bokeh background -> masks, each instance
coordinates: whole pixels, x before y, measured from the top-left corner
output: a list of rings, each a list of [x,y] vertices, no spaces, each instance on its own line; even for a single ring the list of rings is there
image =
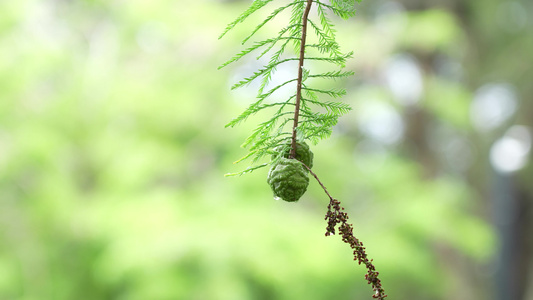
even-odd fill
[[[370,299],[372,292],[363,277],[366,270],[352,261],[351,251],[337,236],[324,237],[327,198],[315,181],[298,204],[273,200],[264,169],[242,177],[226,178],[222,175],[247,167],[231,163],[247,152],[238,146],[261,119],[255,118],[232,130],[223,127],[254,99],[254,88],[230,91],[231,84],[261,63],[248,59],[218,71],[217,66],[242,49],[239,41],[269,12],[260,12],[219,41],[218,34],[252,1],[78,0],[0,0],[0,299],[132,299],[238,300],[243,299]],[[355,109],[341,119],[331,138],[314,146],[315,170],[332,194],[343,202],[359,237],[376,265],[389,299],[533,299],[533,239],[531,143],[533,112],[533,2],[526,0],[503,1],[423,0],[367,0],[357,4],[358,16],[345,22],[333,16],[342,50],[356,52],[346,68],[357,73],[346,81],[331,83],[348,89],[343,100]],[[283,17],[258,32],[258,39],[274,35],[282,24]],[[281,69],[279,77],[293,71]]]

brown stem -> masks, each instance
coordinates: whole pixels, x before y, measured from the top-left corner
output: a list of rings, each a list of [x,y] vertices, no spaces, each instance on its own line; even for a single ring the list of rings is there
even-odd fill
[[[327,195],[329,197],[330,201],[334,200],[334,199],[329,193],[327,189],[323,184],[318,177],[308,166],[303,163],[302,164],[315,178],[321,187],[322,187],[324,191]]]
[[[306,7],[302,19],[302,33],[300,43],[300,51],[298,69],[297,85],[296,98],[292,136],[291,145],[291,150],[288,158],[294,158],[296,154],[296,131],[298,124],[300,105],[301,99],[301,95],[303,76],[303,68],[305,51],[306,39],[306,33],[307,29],[308,17],[311,7],[313,0],[307,0]]]
[[[367,269],[367,273],[364,277],[374,290],[373,298],[382,300],[387,296],[381,284],[381,281],[378,277],[379,273],[376,270],[372,260],[368,258],[362,242],[353,235],[353,224],[347,223],[348,215],[340,205],[340,201],[332,197],[318,177],[309,167],[302,163],[302,164],[315,178],[324,191],[330,199],[325,219],[328,223],[326,230],[326,236],[334,235],[338,224],[338,229],[343,241],[344,242],[350,245],[353,250],[354,260],[360,264],[364,264]]]

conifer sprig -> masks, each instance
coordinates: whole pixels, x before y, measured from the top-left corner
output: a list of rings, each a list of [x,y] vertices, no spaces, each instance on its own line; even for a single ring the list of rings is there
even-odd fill
[[[242,175],[272,164],[276,167],[281,160],[282,155],[289,147],[286,143],[290,140],[289,158],[296,158],[297,139],[301,142],[309,140],[316,144],[320,140],[329,137],[340,116],[347,113],[351,108],[347,104],[330,100],[339,98],[346,94],[345,89],[325,89],[313,86],[310,79],[338,80],[354,74],[350,71],[342,71],[348,58],[352,57],[352,53],[342,53],[335,37],[335,27],[328,16],[327,11],[346,19],[355,15],[355,0],[329,0],[329,4],[324,3],[325,0],[294,0],[275,9],[243,40],[243,45],[269,22],[286,10],[291,7],[290,24],[281,29],[275,37],[256,42],[221,65],[219,69],[239,60],[253,52],[261,50],[258,59],[272,52],[269,62],[261,68],[232,86],[232,89],[243,87],[256,80],[261,80],[256,99],[245,111],[228,123],[225,127],[233,127],[246,120],[251,116],[268,109],[272,110],[269,119],[260,123],[242,145],[250,151],[235,163],[250,159],[252,165],[242,171],[226,175]],[[354,259],[367,267],[366,279],[373,289],[373,298],[382,299],[386,297],[379,278],[372,261],[368,258],[362,243],[353,234],[353,226],[347,222],[348,216],[340,206],[340,202],[332,197],[314,172],[304,162],[300,161],[307,171],[312,174],[330,199],[326,219],[328,223],[326,235],[334,235],[337,227],[343,241],[353,249]],[[293,61],[298,61],[297,76],[273,87],[268,86],[277,67]],[[274,0],[255,0],[249,8],[234,21],[228,25],[220,37],[224,35],[255,12]],[[304,67],[305,61],[317,61],[335,65],[342,70],[313,73]],[[279,100],[278,92],[281,88],[296,83],[295,92],[284,100]],[[318,42],[313,44],[307,44],[308,27]],[[312,4],[316,6],[316,20],[309,18]],[[288,56],[285,51],[290,43],[294,48],[294,53]],[[272,161],[265,163],[258,163],[264,156],[270,156]],[[318,54],[309,55],[308,49],[317,49]],[[287,201],[297,201],[301,194],[297,198],[283,199]],[[274,101],[269,98],[277,96]],[[293,181],[295,175],[291,173]]]
[[[317,79],[336,80],[352,75],[352,71],[341,71],[353,53],[342,53],[335,37],[336,31],[328,13],[332,13],[343,18],[348,18],[354,15],[355,0],[330,0],[328,4],[322,0],[293,0],[272,10],[265,19],[255,26],[241,43],[246,44],[267,24],[274,19],[288,14],[289,24],[279,30],[276,36],[255,42],[222,64],[219,69],[224,67],[254,53],[257,59],[269,54],[270,58],[264,66],[234,84],[231,89],[244,87],[257,80],[260,83],[256,99],[245,111],[228,123],[225,127],[232,127],[262,111],[271,109],[274,116],[268,120],[260,123],[243,144],[250,152],[236,162],[250,159],[252,164],[257,163],[264,157],[273,153],[275,148],[286,142],[288,138],[292,139],[293,149],[296,138],[308,139],[315,143],[322,139],[329,137],[339,117],[350,110],[349,105],[331,100],[345,95],[345,90],[325,89],[313,86]],[[271,87],[271,80],[278,68],[292,62],[298,62],[297,77]],[[243,13],[226,27],[220,38],[257,11],[276,1],[272,0],[256,0]],[[330,64],[339,69],[311,75],[303,66],[305,62],[320,62]],[[281,101],[279,90],[284,87],[296,85],[294,94]],[[240,172],[226,175],[241,175],[268,165],[263,163],[258,165],[254,165]],[[306,44],[307,35],[314,37],[314,43]],[[311,5],[315,5],[316,11],[310,18]],[[307,49],[317,49],[312,54]],[[317,95],[326,98],[321,99]]]

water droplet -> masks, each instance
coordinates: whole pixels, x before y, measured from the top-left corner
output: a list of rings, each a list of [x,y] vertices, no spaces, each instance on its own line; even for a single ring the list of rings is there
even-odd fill
[[[277,196],[274,196],[274,200],[278,201],[282,199],[281,198]]]

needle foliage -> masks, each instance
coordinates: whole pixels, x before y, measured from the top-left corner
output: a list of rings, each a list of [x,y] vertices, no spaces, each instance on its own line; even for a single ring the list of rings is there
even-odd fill
[[[244,87],[255,81],[260,82],[256,98],[241,114],[229,122],[225,127],[233,127],[262,111],[270,109],[269,118],[260,122],[243,144],[250,151],[236,162],[251,160],[251,166],[240,172],[227,175],[241,175],[263,167],[276,161],[259,164],[262,158],[276,153],[275,148],[285,143],[295,132],[298,139],[302,141],[308,140],[315,144],[320,140],[329,137],[340,116],[352,109],[345,103],[335,101],[347,92],[343,89],[326,89],[316,86],[318,81],[313,79],[334,80],[353,75],[353,71],[343,71],[347,60],[352,56],[352,52],[344,53],[340,51],[340,46],[336,40],[335,29],[331,19],[332,14],[346,19],[355,15],[355,0],[315,0],[311,1],[295,0],[290,2],[270,0],[256,0],[238,17],[225,28],[220,38],[260,9],[265,9],[270,2],[279,2],[278,6],[243,39],[242,44],[247,45],[257,32],[274,19],[283,15],[289,15],[288,22],[275,36],[255,42],[222,64],[219,69],[248,56],[256,55],[256,60],[269,55],[268,63],[233,85],[232,89]],[[294,69],[294,77],[274,86],[269,84],[279,66],[295,61],[299,62],[303,73],[298,77],[299,70]],[[303,67],[304,62],[321,62],[331,65],[331,70],[316,72],[310,68]],[[288,85],[296,85],[294,93],[288,96],[279,97],[279,90]],[[307,19],[304,15],[306,5],[313,4],[314,9]],[[313,43],[301,45],[307,35]],[[296,117],[299,122],[294,122]]]

